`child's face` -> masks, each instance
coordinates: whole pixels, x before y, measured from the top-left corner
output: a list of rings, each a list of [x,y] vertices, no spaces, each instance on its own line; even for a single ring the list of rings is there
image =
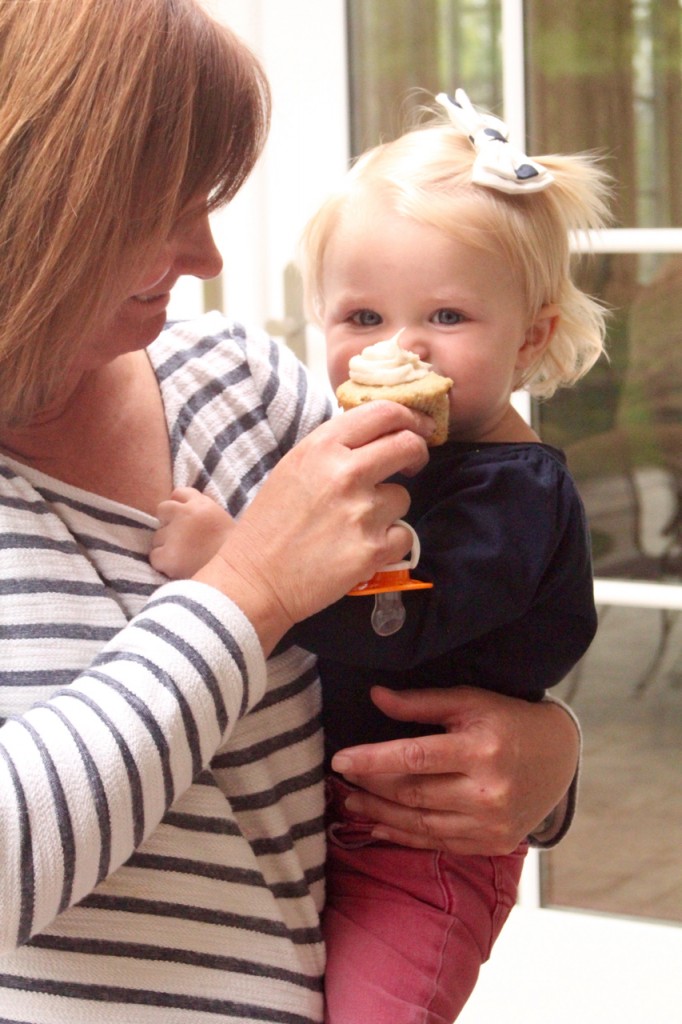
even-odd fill
[[[497,256],[452,239],[440,230],[399,215],[375,202],[361,201],[337,225],[324,254],[322,280],[325,307],[323,321],[326,338],[328,372],[334,389],[348,377],[348,359],[365,347],[394,335],[402,328],[399,344],[431,364],[434,371],[454,381],[450,394],[451,437],[462,440],[482,440],[495,429],[509,409],[509,398],[526,366],[536,357],[531,352],[533,332],[524,308],[524,301],[502,256]]]

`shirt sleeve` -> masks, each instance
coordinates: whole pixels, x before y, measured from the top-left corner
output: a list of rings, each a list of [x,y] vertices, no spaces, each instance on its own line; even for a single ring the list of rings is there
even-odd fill
[[[22,943],[90,891],[105,877],[122,864],[158,824],[169,806],[185,791],[238,721],[264,695],[266,667],[255,632],[238,608],[216,590],[192,581],[161,586],[142,611],[103,648],[95,661],[72,682],[20,716],[8,718],[0,731],[0,829],[2,840],[0,947],[4,952]]]
[[[269,424],[280,444],[282,453],[287,451],[320,424],[331,416],[332,410],[330,399],[322,386],[287,346],[271,338],[264,332],[255,332],[249,336],[250,345],[247,349],[249,364],[250,383],[264,403]]]

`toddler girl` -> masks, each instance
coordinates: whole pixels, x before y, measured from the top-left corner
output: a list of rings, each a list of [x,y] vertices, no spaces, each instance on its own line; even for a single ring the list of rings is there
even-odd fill
[[[573,284],[570,267],[570,232],[599,228],[607,222],[608,178],[589,155],[529,157],[512,149],[504,123],[473,108],[461,89],[453,100],[437,97],[447,116],[368,152],[353,166],[342,189],[327,201],[308,225],[303,240],[303,274],[309,314],[324,328],[330,381],[335,388],[347,378],[349,358],[373,343],[399,334],[399,344],[452,380],[448,443],[431,450],[430,464],[414,478],[399,480],[412,494],[408,519],[421,540],[418,577],[434,583],[433,589],[404,594],[407,621],[391,637],[377,637],[370,624],[372,601],[351,596],[298,626],[290,639],[318,654],[322,680],[329,794],[326,932],[328,963],[326,978],[327,1020],[334,1024],[450,1024],[458,1016],[513,904],[526,846],[493,857],[461,856],[398,846],[382,829],[352,815],[352,789],[332,772],[334,755],[346,746],[432,732],[433,726],[399,722],[383,716],[369,695],[374,684],[400,688],[470,684],[535,701],[564,677],[589,646],[596,629],[589,537],[583,506],[561,452],[544,444],[511,404],[512,393],[522,388],[543,399],[583,376],[603,351],[605,311]],[[181,536],[177,550],[188,552],[187,536],[196,537],[196,547],[217,547],[230,522],[227,514],[201,495],[186,490],[161,506],[155,565],[173,576],[191,573],[195,567],[174,559],[174,536]],[[207,559],[204,550],[195,552],[198,565]]]

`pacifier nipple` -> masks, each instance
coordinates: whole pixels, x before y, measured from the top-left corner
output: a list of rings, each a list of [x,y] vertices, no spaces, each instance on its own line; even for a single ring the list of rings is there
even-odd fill
[[[378,636],[390,636],[399,630],[405,622],[406,612],[400,592],[410,590],[429,589],[433,587],[433,583],[412,579],[409,570],[417,565],[420,553],[419,540],[413,528],[403,520],[398,520],[399,525],[403,526],[412,534],[413,542],[411,558],[385,566],[369,580],[360,583],[349,591],[349,596],[375,596],[374,607],[371,618],[372,627]]]
[[[379,593],[375,595],[374,606],[371,617],[371,624],[375,633],[379,636],[385,637],[395,634],[403,625],[406,618],[406,611],[400,591]]]

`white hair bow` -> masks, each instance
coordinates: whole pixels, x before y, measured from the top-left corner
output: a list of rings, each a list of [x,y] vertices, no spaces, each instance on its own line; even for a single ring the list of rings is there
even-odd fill
[[[530,159],[526,154],[512,146],[508,141],[509,131],[504,122],[492,115],[480,113],[473,106],[463,89],[456,89],[454,100],[444,93],[437,94],[436,99],[446,110],[453,125],[468,136],[477,152],[472,172],[472,182],[508,193],[528,193],[543,190],[554,180],[552,175],[546,168]]]

